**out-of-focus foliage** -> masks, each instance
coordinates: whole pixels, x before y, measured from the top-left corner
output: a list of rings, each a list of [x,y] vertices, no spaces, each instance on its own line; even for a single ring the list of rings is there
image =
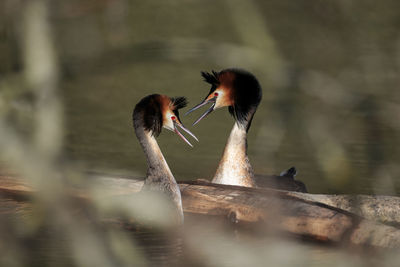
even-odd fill
[[[156,215],[147,223],[160,228],[169,224],[168,211],[157,197],[130,197],[108,200],[96,189],[91,190],[94,201],[86,216],[76,211],[81,208],[64,192],[65,185],[87,183],[79,169],[105,170],[144,176],[145,160],[132,131],[131,112],[136,102],[147,94],[158,92],[173,96],[184,95],[194,104],[201,100],[210,89],[201,80],[199,71],[232,67],[246,68],[258,77],[263,87],[263,99],[255,117],[249,136],[249,152],[252,164],[257,173],[278,173],[294,164],[299,170],[299,176],[312,192],[337,192],[394,194],[399,192],[400,95],[399,90],[400,45],[399,28],[400,2],[387,0],[379,3],[371,0],[311,1],[242,1],[238,0],[144,1],[111,0],[91,1],[2,0],[0,6],[0,172],[5,165],[32,183],[38,191],[30,205],[1,198],[1,214],[7,214],[16,207],[21,207],[16,216],[0,216],[0,265],[9,266],[44,265],[71,266],[122,266],[145,265],[149,259],[143,251],[143,246],[128,232],[98,223],[98,217],[112,215],[149,218],[149,214]],[[283,266],[365,266],[364,258],[347,252],[326,250],[269,238],[254,240],[246,236],[235,236],[230,232],[211,225],[194,224],[184,236],[187,261],[206,266],[278,265]],[[189,149],[171,134],[163,133],[159,139],[160,145],[177,179],[210,178],[214,172],[233,121],[225,109],[214,113],[193,130],[201,141],[194,149]],[[166,245],[173,259],[180,251],[182,243]],[[380,265],[398,263],[398,256],[390,254]],[[151,258],[164,259],[157,253],[166,248],[157,243]],[[187,124],[194,120],[190,117],[183,117]],[[148,241],[153,237],[141,237]]]

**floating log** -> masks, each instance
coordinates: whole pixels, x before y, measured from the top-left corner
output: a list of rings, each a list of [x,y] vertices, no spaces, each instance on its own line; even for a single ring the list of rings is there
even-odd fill
[[[361,217],[374,221],[396,226],[400,226],[400,197],[393,196],[371,195],[339,195],[317,194],[304,193],[288,191],[281,191],[281,194],[311,202],[318,202],[353,213]],[[110,194],[139,192],[143,184],[143,180],[138,180],[127,176],[125,177],[96,174],[91,176],[96,178],[96,184],[101,184],[109,188]],[[180,182],[180,186],[183,187],[188,182]],[[266,190],[269,192],[275,192],[267,189],[258,189],[261,190]],[[203,184],[208,182],[202,179]]]
[[[180,184],[184,211],[188,213],[223,216],[236,223],[253,223],[258,226],[263,226],[273,231],[281,231],[310,238],[314,240],[333,242],[346,242],[351,244],[381,247],[400,247],[400,229],[362,218],[362,217],[353,213],[315,201],[312,194],[306,194],[259,188],[248,188],[236,186],[214,184],[205,182],[186,182]],[[120,178],[98,177],[90,182],[95,186],[101,186],[109,196],[129,194],[137,192],[141,189],[142,181]],[[0,176],[0,190],[9,193],[27,195],[35,192],[21,180],[13,177]],[[83,191],[79,195],[79,197],[91,198]]]

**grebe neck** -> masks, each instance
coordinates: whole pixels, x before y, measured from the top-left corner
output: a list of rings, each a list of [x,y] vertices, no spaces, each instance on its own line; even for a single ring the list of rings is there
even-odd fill
[[[175,182],[175,179],[166,161],[156,140],[151,134],[143,129],[136,129],[136,134],[138,138],[144,152],[146,156],[148,168],[147,169],[147,179],[153,179],[157,177],[161,179],[167,179]]]
[[[179,187],[162,153],[154,136],[152,136],[150,132],[144,130],[144,128],[135,124],[135,132],[138,139],[146,156],[148,166],[147,171],[146,179],[142,190],[147,190],[158,191],[162,192],[168,196],[173,202],[177,212],[178,220],[181,224],[183,221],[183,211],[181,199],[181,195]]]
[[[226,184],[243,186],[250,187],[255,187],[254,176],[253,170],[250,164],[249,159],[247,153],[247,131],[249,125],[240,123],[236,121],[231,132],[224,150],[223,155],[220,162],[216,172],[212,181],[214,183]]]

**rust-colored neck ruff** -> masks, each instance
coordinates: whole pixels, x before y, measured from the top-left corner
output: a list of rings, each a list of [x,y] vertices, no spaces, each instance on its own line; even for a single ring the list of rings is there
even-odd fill
[[[231,132],[224,150],[223,155],[220,162],[217,170],[212,181],[214,183],[236,185],[250,187],[255,187],[254,176],[253,170],[250,164],[249,159],[247,153],[247,136],[246,127],[236,122]]]

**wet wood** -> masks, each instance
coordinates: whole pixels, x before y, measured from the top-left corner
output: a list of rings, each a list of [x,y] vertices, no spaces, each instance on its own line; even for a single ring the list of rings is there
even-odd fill
[[[249,188],[234,186],[213,184],[199,181],[200,182],[180,183],[184,212],[189,213],[222,216],[234,223],[252,224],[257,228],[275,232],[279,231],[302,236],[315,240],[331,242],[344,242],[352,244],[382,247],[400,247],[400,229],[362,218],[358,215],[326,204],[320,201],[329,202],[326,195],[316,195],[283,191],[269,189]],[[89,183],[93,186],[101,188],[106,196],[130,194],[140,191],[143,181],[114,177],[98,176]],[[34,190],[19,179],[4,175],[0,180],[0,191],[20,195],[28,195],[33,194]],[[80,190],[77,196],[91,199],[86,190]],[[330,203],[335,203],[335,198],[342,203],[346,196],[333,196]],[[377,206],[381,208],[391,202],[384,198],[385,201]],[[369,198],[360,198],[372,202],[374,197],[368,196]],[[348,196],[348,209],[351,201]],[[373,205],[369,205],[369,209],[364,210],[373,209]],[[394,197],[394,201],[398,201],[398,198]],[[382,200],[378,196],[377,201]],[[392,215],[391,220],[396,217]],[[391,213],[395,213],[392,209]]]

